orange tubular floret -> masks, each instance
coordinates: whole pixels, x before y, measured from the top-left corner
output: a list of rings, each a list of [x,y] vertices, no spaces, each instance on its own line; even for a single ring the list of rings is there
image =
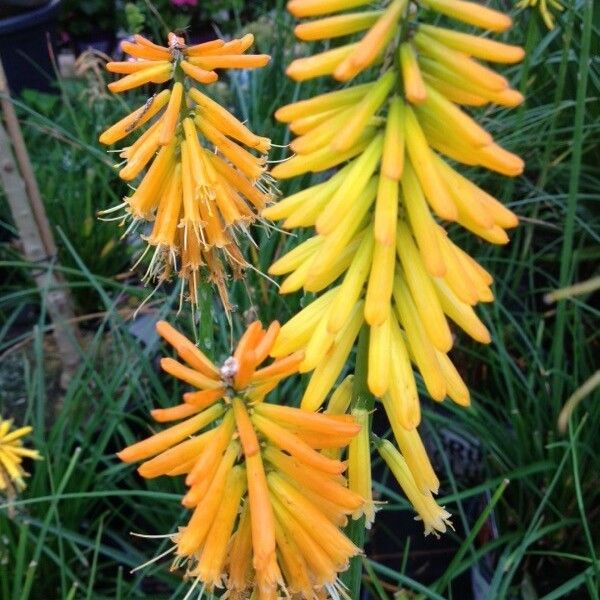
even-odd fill
[[[222,387],[211,390],[204,390],[193,392],[186,392],[183,397],[185,403],[201,407],[202,409],[206,408],[218,400],[222,398],[225,392],[225,388]]]
[[[197,456],[202,450],[208,446],[214,436],[213,429],[211,431],[184,441],[141,464],[137,471],[142,477],[150,479],[157,477],[173,470],[178,466],[191,460],[196,460]]]
[[[262,584],[267,587],[275,587],[281,575],[277,566],[275,550],[276,550],[274,519],[266,477],[260,453],[246,457],[246,462],[248,486],[248,499],[250,508],[253,554],[253,565],[257,573],[263,576]]]
[[[121,50],[133,57],[155,61],[170,61],[171,57],[170,52],[166,49],[161,49],[158,47],[153,47],[145,45],[139,45],[126,41],[121,42]]]
[[[125,61],[119,62],[115,61],[107,62],[106,67],[107,71],[117,74],[130,74],[138,72],[150,67],[154,67],[160,64],[169,64],[169,61],[147,61],[142,60],[138,61]]]
[[[180,63],[180,65],[185,74],[199,82],[204,84],[208,84],[213,83],[218,80],[218,76],[216,72],[211,70],[206,70],[194,65],[187,61],[183,60]]]
[[[270,198],[269,195],[263,193],[253,186],[247,178],[217,155],[210,153],[208,157],[219,174],[224,178],[239,192],[257,208],[262,209]]]
[[[214,49],[220,48],[224,46],[225,44],[224,40],[220,39],[216,39],[210,41],[201,43],[193,46],[188,47],[185,51],[185,56],[199,56]]]
[[[126,448],[116,455],[124,462],[135,462],[157,454],[178,443],[199,430],[220,416],[224,410],[222,405],[216,405],[197,415],[183,422],[173,426],[154,435],[147,439],[132,445]]]
[[[172,78],[172,67],[170,63],[159,62],[156,66],[150,67],[126,76],[119,80],[108,84],[108,89],[114,93],[120,93],[140,86],[150,82],[159,83],[163,83]]]
[[[304,358],[304,351],[298,351],[284,358],[279,359],[267,366],[255,372],[252,377],[252,381],[256,381],[266,379],[273,377],[281,377],[293,374],[298,371],[298,367]]]
[[[220,381],[212,379],[193,369],[186,367],[174,359],[168,358],[163,358],[161,361],[161,368],[171,375],[199,389],[209,389],[214,390],[222,387],[222,383]]]
[[[253,349],[259,342],[264,334],[260,321],[254,321],[246,330],[239,341],[233,356],[237,365],[237,372],[234,378],[234,383],[237,389],[247,384],[257,363],[255,361]]]
[[[254,348],[255,360],[257,365],[262,363],[268,356],[273,346],[281,328],[279,322],[273,321],[269,326],[263,338]]]
[[[199,57],[191,57],[189,61],[195,66],[199,67],[208,71],[225,68],[234,68],[245,69],[260,68],[266,66],[270,60],[270,56],[266,55],[210,55]]]
[[[192,367],[196,370],[211,378],[219,378],[219,370],[191,341],[165,321],[159,321],[156,325],[156,330],[158,334],[174,348],[179,356]]]
[[[184,88],[182,82],[176,82],[173,86],[171,96],[166,110],[163,116],[161,128],[159,136],[159,141],[160,145],[164,146],[170,143],[174,136],[176,128],[178,123],[180,110],[183,97]]]
[[[346,468],[345,463],[335,460],[326,457],[315,450],[291,432],[269,420],[255,413],[251,419],[256,428],[278,447],[288,452],[301,462],[324,472],[334,474],[341,474]]]
[[[244,453],[247,458],[258,453],[260,448],[257,436],[252,424],[244,403],[238,398],[234,398],[232,402],[237,430]]]
[[[361,428],[350,415],[327,415],[310,411],[298,410],[297,408],[285,406],[263,403],[255,407],[255,411],[260,415],[284,425],[288,424],[293,427],[297,427],[303,430],[307,430],[327,434],[331,433],[334,436],[353,436],[357,434]]]
[[[154,420],[158,422],[166,422],[183,419],[203,410],[203,407],[196,405],[184,403],[182,404],[167,408],[155,409],[151,411],[151,415]]]
[[[136,44],[149,47],[162,52],[169,52],[169,48],[155,43],[143,36],[139,34],[134,34],[134,40]]]

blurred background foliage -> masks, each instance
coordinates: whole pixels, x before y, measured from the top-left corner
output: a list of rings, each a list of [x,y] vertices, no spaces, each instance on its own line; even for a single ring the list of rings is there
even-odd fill
[[[480,311],[495,340],[486,348],[459,337],[453,354],[473,393],[473,406],[467,410],[428,402],[423,429],[443,482],[441,502],[452,511],[458,531],[442,540],[423,541],[421,529],[388,473],[377,464],[376,493],[385,502],[367,542],[362,594],[364,598],[515,598],[524,599],[598,598],[600,538],[600,400],[598,388],[581,401],[563,435],[557,429],[558,416],[568,397],[597,371],[600,357],[598,293],[591,292],[550,305],[543,300],[547,292],[597,276],[600,253],[600,12],[591,0],[568,0],[554,30],[548,31],[535,10],[519,11],[507,40],[526,46],[528,58],[505,72],[527,97],[525,105],[510,111],[492,106],[477,115],[499,142],[526,159],[526,173],[516,180],[474,171],[473,177],[522,216],[509,247],[491,247],[456,229],[450,233],[495,275],[496,302]],[[113,158],[96,143],[99,132],[139,102],[144,93],[117,98],[106,93],[101,54],[88,52],[79,58],[73,77],[59,79],[54,95],[28,91],[15,100],[44,201],[60,248],[57,264],[74,296],[82,332],[81,366],[65,391],[58,384],[58,368],[43,299],[30,278],[33,267],[23,260],[4,198],[0,198],[0,413],[34,425],[32,440],[46,459],[34,465],[28,489],[16,503],[0,505],[0,597],[13,600],[32,598],[182,598],[187,587],[160,562],[132,574],[130,570],[167,548],[168,541],[133,538],[129,531],[153,534],[172,532],[183,519],[178,482],[142,480],[130,467],[119,464],[113,453],[148,431],[148,411],[156,405],[169,406],[183,390],[157,370],[159,344],[151,325],[158,317],[176,319],[178,290],[176,284],[155,295],[133,320],[132,315],[148,292],[128,268],[140,249],[122,235],[117,223],[97,223],[95,213],[119,202],[126,191],[112,168]],[[113,6],[103,2],[65,2],[62,28],[72,36],[85,34],[84,28],[145,32],[162,36],[169,27],[188,27],[189,35],[213,35],[214,27],[229,34],[255,32],[259,50],[274,55],[268,68],[250,73],[234,72],[209,90],[257,131],[284,147],[290,136],[272,117],[275,107],[328,88],[325,80],[296,85],[284,76],[285,67],[299,51],[283,2],[219,0],[178,7],[175,2],[138,0]],[[231,327],[216,301],[194,324],[185,310],[177,317],[177,325],[196,337],[216,359],[223,358],[248,317],[285,321],[310,299],[299,293],[283,297],[265,276],[250,270],[244,282],[230,282],[236,309]],[[290,244],[289,237],[260,222],[252,231],[257,247],[247,245],[245,254],[262,273]],[[300,398],[300,377],[288,381],[280,396],[292,404]],[[295,191],[307,178],[281,184],[283,195]],[[283,159],[287,149],[275,147],[271,159]],[[377,433],[385,436],[385,420],[376,418]],[[510,9],[510,1],[494,3]]]

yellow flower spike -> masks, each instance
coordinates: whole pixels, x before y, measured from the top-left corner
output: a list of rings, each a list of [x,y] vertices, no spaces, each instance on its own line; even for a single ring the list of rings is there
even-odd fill
[[[395,314],[391,314],[390,319],[391,328],[390,351],[390,383],[387,395],[391,399],[391,404],[394,408],[394,413],[388,411],[388,417],[391,423],[394,418],[406,429],[411,429],[419,425],[421,417],[419,399],[414,375],[412,370],[410,355]]]
[[[41,456],[38,451],[24,447],[22,438],[32,432],[32,427],[28,426],[12,429],[13,424],[13,420],[5,420],[0,417],[0,492],[5,494],[9,502],[15,499],[17,493],[23,491],[26,487],[24,479],[29,475],[24,469],[22,463],[24,458],[36,460],[41,460]]]
[[[290,0],[287,5],[288,11],[296,17],[307,17],[318,16],[343,10],[347,10],[358,7],[370,4],[372,0]]]
[[[406,147],[410,160],[427,201],[440,218],[451,220],[456,220],[458,213],[457,209],[435,168],[433,154],[429,146],[415,114],[411,108],[406,105],[405,112],[405,131]]]
[[[467,304],[460,301],[446,284],[441,280],[437,280],[435,283],[442,308],[449,318],[453,321],[475,340],[481,343],[488,344],[491,342],[491,336],[488,330],[476,315],[472,307]]]
[[[329,311],[327,319],[327,327],[330,332],[337,333],[344,327],[361,295],[362,290],[370,271],[372,260],[374,244],[372,232],[369,227],[365,234],[351,264],[348,269],[341,285],[337,288],[336,295],[332,303],[332,310]]]
[[[399,96],[394,96],[390,101],[386,127],[383,154],[381,168],[382,175],[391,179],[398,181],[402,178],[404,163],[405,144],[404,137],[404,123],[403,110],[404,104],[402,100]]]
[[[312,375],[301,401],[301,409],[316,411],[322,405],[342,370],[360,330],[363,320],[364,302],[358,302],[354,307],[344,328],[339,332],[333,345],[328,352],[325,359],[315,370]]]
[[[435,11],[474,26],[497,32],[502,32],[508,29],[513,22],[509,16],[475,2],[470,2],[463,0],[423,0],[425,5]]]
[[[392,295],[396,258],[396,253],[395,244],[385,245],[375,242],[372,262],[367,289],[365,301],[365,318],[368,323],[373,326],[382,324],[388,317],[390,312],[390,300]]]
[[[157,114],[168,104],[171,93],[171,90],[164,90],[149,99],[145,104],[122,119],[102,133],[99,139],[100,143],[107,145],[111,145],[122,139],[143,125]]]
[[[329,235],[340,224],[340,220],[344,218],[348,206],[358,205],[361,201],[360,197],[369,195],[367,188],[380,160],[383,147],[383,136],[376,136],[360,156],[350,163],[349,169],[345,177],[317,219],[316,224],[316,229],[320,235]]]
[[[512,64],[520,61],[525,57],[525,52],[521,47],[507,44],[495,41],[495,40],[426,24],[420,24],[420,30],[437,41],[453,49],[479,59],[492,62]]]
[[[376,203],[374,223],[374,230],[376,242],[382,245],[393,245],[395,238],[395,231],[397,219],[399,199],[399,184],[397,180],[390,178],[383,174],[383,166],[382,173],[379,180]]]
[[[358,44],[350,44],[330,50],[305,58],[300,58],[293,61],[286,70],[286,74],[291,78],[299,82],[326,75],[332,74],[338,66],[341,63],[355,50]]]
[[[333,76],[340,81],[348,81],[365,69],[375,63],[377,59],[384,51],[396,32],[399,18],[405,10],[408,0],[392,0],[379,19],[362,39],[351,54],[337,67]]]
[[[361,427],[360,433],[350,443],[348,454],[348,482],[350,490],[363,499],[364,505],[352,515],[355,519],[364,514],[366,528],[370,529],[375,519],[375,507],[372,496],[371,463],[369,433],[370,429],[369,424],[370,416],[368,411],[363,408],[354,408],[351,413]]]
[[[397,75],[394,70],[389,70],[382,76],[378,80],[375,85],[354,108],[343,128],[332,141],[332,148],[337,151],[344,152],[354,145],[360,137],[370,120],[382,106],[396,83]]]
[[[430,212],[417,177],[411,164],[407,161],[402,182],[402,195],[403,205],[407,215],[423,261],[429,273],[433,276],[443,276],[446,271],[446,266],[438,239],[437,226]]]
[[[312,41],[340,37],[368,29],[377,21],[382,14],[382,11],[367,11],[329,17],[297,25],[294,30],[295,36],[304,41]]]
[[[338,110],[354,104],[364,97],[368,91],[374,87],[375,83],[368,83],[349,87],[343,90],[325,93],[307,100],[304,100],[287,105],[280,108],[275,112],[275,118],[281,122],[288,123],[304,118],[312,118],[316,115],[324,114],[332,110]]]
[[[412,104],[419,104],[425,101],[427,97],[427,91],[424,84],[413,45],[409,41],[400,45],[399,53],[401,70],[406,99]]]
[[[424,380],[426,388],[433,399],[439,401],[443,400],[446,394],[446,383],[437,360],[434,347],[429,339],[407,285],[401,277],[397,276],[394,283],[394,293],[395,307],[401,324],[405,331],[412,355]]]
[[[397,240],[397,252],[402,266],[402,270],[412,297],[424,328],[429,338],[438,351],[448,352],[453,344],[452,335],[438,299],[432,279],[426,270],[406,223],[400,221],[398,225]]]
[[[380,398],[387,390],[389,386],[390,374],[390,354],[389,350],[391,341],[391,318],[389,315],[380,325],[370,327],[368,359],[368,386],[372,394]]]
[[[450,514],[437,504],[430,493],[422,493],[419,489],[405,459],[389,440],[379,440],[377,444],[377,450],[388,466],[422,521],[425,529],[425,535],[432,533],[437,536],[438,532],[443,533],[451,526],[450,519]]]

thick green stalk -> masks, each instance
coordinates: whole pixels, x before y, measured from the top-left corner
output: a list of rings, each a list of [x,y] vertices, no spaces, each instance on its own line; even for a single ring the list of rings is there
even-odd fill
[[[367,381],[368,373],[369,326],[365,323],[360,330],[355,367],[351,408],[360,408],[373,411],[375,399],[369,390]],[[350,597],[354,600],[358,600],[360,593],[363,561],[362,556],[357,556],[351,559],[349,569],[341,575],[341,580],[348,589]],[[363,549],[365,541],[365,518],[363,516],[350,522],[346,529],[346,533],[356,546]]]

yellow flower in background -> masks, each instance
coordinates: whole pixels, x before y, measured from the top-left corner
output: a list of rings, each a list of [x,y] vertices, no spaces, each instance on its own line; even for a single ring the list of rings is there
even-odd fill
[[[555,29],[555,16],[552,11],[561,12],[565,9],[563,5],[559,0],[520,0],[516,3],[516,7],[522,9],[527,8],[531,8],[533,9],[537,7],[544,23],[549,30]]]
[[[24,447],[22,439],[32,431],[32,427],[28,426],[14,429],[12,420],[4,420],[0,417],[0,492],[11,498],[18,492],[23,491],[26,487],[24,479],[28,474],[23,468],[22,463],[24,458],[39,460],[41,457],[38,451]]]
[[[255,41],[251,34],[226,42],[220,39],[188,47],[181,36],[170,33],[167,46],[160,46],[136,34],[134,42],[122,42],[122,50],[131,57],[128,61],[107,63],[107,70],[124,76],[107,87],[116,94],[148,83],[161,84],[172,82],[172,86],[151,96],[146,103],[105,131],[99,141],[111,146],[146,125],[145,130],[134,142],[120,151],[122,161],[119,175],[124,181],[139,182],[120,206],[108,210],[106,215],[122,208],[131,220],[127,234],[142,222],[154,222],[150,234],[144,237],[153,256],[143,281],[160,283],[176,272],[187,285],[190,302],[196,304],[199,273],[204,268],[209,278],[217,287],[225,307],[229,308],[225,283],[225,262],[238,277],[246,264],[235,238],[240,233],[247,235],[247,226],[256,219],[256,214],[272,197],[268,176],[265,172],[266,155],[270,148],[270,140],[256,135],[228,111],[196,87],[197,83],[208,85],[218,80],[217,70],[229,68],[250,69],[266,66],[269,56],[244,54]]]
[[[282,221],[284,229],[314,228],[314,235],[277,260],[270,268],[271,275],[285,275],[280,291],[284,294],[299,291],[317,293],[317,297],[283,326],[271,353],[275,357],[304,350],[299,372],[313,372],[302,400],[302,408],[318,411],[344,368],[363,324],[369,326],[368,383],[370,391],[381,400],[407,462],[409,445],[402,432],[415,432],[422,416],[413,369],[419,371],[429,396],[440,402],[448,397],[461,406],[470,404],[469,390],[448,355],[455,341],[450,321],[479,343],[490,343],[491,335],[473,308],[480,302],[493,302],[492,275],[453,242],[446,229],[454,222],[490,244],[507,244],[507,230],[518,226],[518,216],[461,173],[459,164],[483,168],[512,177],[523,173],[523,160],[497,144],[489,133],[470,115],[470,109],[491,104],[512,108],[523,101],[522,95],[486,63],[513,64],[524,57],[522,48],[447,27],[440,20],[435,26],[421,22],[425,10],[474,26],[501,33],[511,26],[511,17],[474,2],[459,0],[420,0],[415,8],[406,0],[388,0],[377,11],[365,0],[289,0],[288,10],[298,18],[314,18],[297,25],[296,34],[303,40],[343,39],[332,50],[292,61],[287,74],[299,82],[328,74],[349,86],[281,107],[275,115],[297,135],[290,145],[294,155],[271,170],[274,178],[285,179],[308,173],[319,174],[316,183],[263,210],[264,217]],[[418,453],[431,492],[437,491],[437,479],[423,451]],[[351,82],[361,73],[361,84]]]
[[[217,368],[195,345],[165,322],[158,322],[157,329],[187,365],[167,357],[160,362],[165,371],[197,389],[184,394],[183,404],[151,411],[157,422],[180,422],[119,452],[119,458],[126,462],[143,461],[137,472],[149,479],[163,475],[184,476],[188,490],[181,503],[193,512],[188,524],[172,536],[173,568],[185,568],[185,576],[209,591],[225,588],[233,598],[275,598],[282,594],[309,599],[326,596],[338,597],[338,574],[360,550],[340,531],[350,516],[359,517],[366,502],[360,494],[348,488],[344,474],[347,465],[337,457],[326,454],[346,448],[360,431],[360,426],[352,416],[344,414],[321,414],[264,402],[264,398],[283,379],[296,372],[303,353],[294,353],[262,367],[279,332],[279,324],[273,322],[265,332],[258,321],[249,326],[230,358]]]

